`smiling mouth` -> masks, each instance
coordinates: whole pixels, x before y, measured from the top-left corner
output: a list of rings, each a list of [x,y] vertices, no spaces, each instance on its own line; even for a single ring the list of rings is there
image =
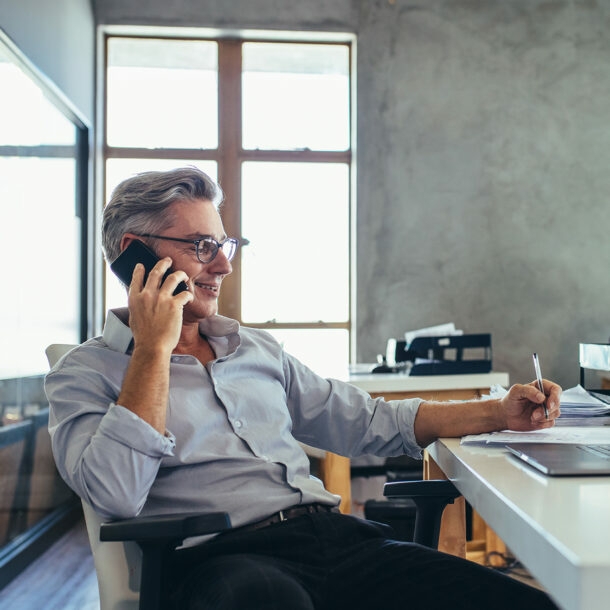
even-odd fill
[[[217,295],[219,291],[219,285],[211,284],[207,284],[195,282],[195,286],[204,290],[206,290],[212,292],[212,293]]]

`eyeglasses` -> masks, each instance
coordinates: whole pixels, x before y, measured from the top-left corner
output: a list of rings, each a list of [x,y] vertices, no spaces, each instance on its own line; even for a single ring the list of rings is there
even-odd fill
[[[231,261],[235,256],[239,242],[236,238],[227,238],[220,243],[210,236],[205,236],[201,238],[194,240],[170,237],[152,234],[140,234],[141,237],[148,237],[158,239],[194,244],[196,248],[196,256],[200,262],[206,264],[212,262],[221,248],[228,261]]]

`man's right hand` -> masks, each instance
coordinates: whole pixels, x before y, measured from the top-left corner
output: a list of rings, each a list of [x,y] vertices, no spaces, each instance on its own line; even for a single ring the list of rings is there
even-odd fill
[[[129,309],[129,324],[134,337],[135,346],[153,349],[165,349],[171,354],[178,342],[182,326],[182,314],[184,306],[193,300],[193,294],[187,290],[174,295],[173,293],[180,282],[188,280],[188,276],[182,271],[176,271],[163,280],[164,275],[171,266],[172,260],[168,256],[158,262],[149,274],[145,284],[144,279],[145,270],[142,264],[136,265],[129,289],[128,305]]]

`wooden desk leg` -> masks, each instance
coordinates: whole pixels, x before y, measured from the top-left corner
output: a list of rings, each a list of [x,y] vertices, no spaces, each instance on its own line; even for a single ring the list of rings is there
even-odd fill
[[[464,558],[466,557],[466,532],[465,499],[461,496],[455,500],[453,504],[449,504],[445,509],[442,518],[438,549],[444,552]],[[435,461],[426,452],[424,456],[424,479],[447,479],[447,477]]]
[[[490,566],[501,567],[505,564],[504,556],[508,555],[508,550],[502,539],[487,525],[486,538],[486,548],[487,554],[486,561],[488,561]],[[496,552],[500,555],[495,555]]]
[[[345,514],[349,514],[351,510],[351,482],[350,459],[327,451],[325,458],[321,462],[321,476],[326,489],[330,492],[341,496],[340,511]]]
[[[507,548],[504,542],[499,537],[485,522],[473,508],[472,513],[472,539],[467,542],[467,559],[483,565],[490,565],[494,567],[501,567],[506,564],[504,557],[507,553]]]

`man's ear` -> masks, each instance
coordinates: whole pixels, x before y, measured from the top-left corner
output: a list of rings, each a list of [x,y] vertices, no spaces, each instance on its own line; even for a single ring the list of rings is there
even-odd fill
[[[136,235],[132,233],[126,233],[122,236],[120,244],[120,250],[121,252],[125,250],[129,245],[132,242],[139,239],[140,238]]]

